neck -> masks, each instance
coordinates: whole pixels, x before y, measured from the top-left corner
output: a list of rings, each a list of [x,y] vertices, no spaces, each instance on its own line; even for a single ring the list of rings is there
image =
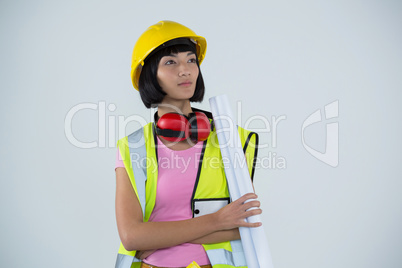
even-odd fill
[[[188,114],[192,112],[192,109],[189,100],[166,100],[166,97],[158,106],[158,115],[159,117],[167,113],[172,113],[170,112],[183,114],[187,116],[188,116]]]

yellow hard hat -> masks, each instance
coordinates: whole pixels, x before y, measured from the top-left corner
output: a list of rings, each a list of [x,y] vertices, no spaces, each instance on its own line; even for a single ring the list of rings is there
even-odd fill
[[[205,56],[207,44],[205,38],[197,35],[192,30],[185,26],[176,22],[170,21],[161,21],[156,24],[149,27],[139,38],[135,44],[132,57],[131,76],[132,82],[135,89],[139,90],[138,83],[142,68],[144,64],[144,61],[149,54],[155,49],[167,41],[178,38],[188,38],[195,42],[199,64],[202,62]]]

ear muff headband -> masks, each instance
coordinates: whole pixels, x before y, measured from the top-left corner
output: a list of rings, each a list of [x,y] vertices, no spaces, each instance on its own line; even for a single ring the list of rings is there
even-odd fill
[[[196,113],[191,113],[189,114],[190,132],[190,136],[191,140],[199,141],[198,140],[198,131],[197,118]]]

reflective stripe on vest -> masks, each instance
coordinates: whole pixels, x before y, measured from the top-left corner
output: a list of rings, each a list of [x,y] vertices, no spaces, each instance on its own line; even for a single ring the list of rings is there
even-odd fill
[[[134,175],[137,189],[137,192],[143,213],[144,218],[145,216],[146,192],[145,188],[147,177],[146,178],[147,172],[146,168],[147,166],[147,157],[145,141],[143,131],[143,129],[139,129],[133,133],[128,136],[128,143],[131,161],[131,165],[133,170]]]
[[[228,265],[231,267],[247,267],[245,256],[243,252],[243,248],[240,240],[233,240],[235,241],[230,241],[230,246],[231,244],[232,251],[229,251],[223,248],[215,249],[210,249],[206,250],[209,259],[211,263],[224,265]],[[216,267],[220,267],[218,266],[213,266]]]
[[[153,125],[151,123],[120,140],[118,144],[123,160],[126,169],[135,192],[140,202],[144,215],[144,221],[148,221],[155,204],[157,177],[157,160],[153,130]],[[192,209],[194,200],[204,200],[229,197],[223,167],[217,167],[213,168],[208,163],[216,158],[221,159],[220,151],[217,140],[216,133],[212,131],[210,138],[204,142],[203,155],[201,155],[199,169],[191,203]],[[240,240],[236,240],[213,244],[204,244],[203,246],[213,267],[216,268],[246,268],[247,266],[241,242]],[[254,174],[254,166],[256,154],[256,147],[258,140],[258,136],[239,127],[239,132],[245,152],[247,148],[249,155],[246,154],[247,162],[249,168],[250,174]],[[116,263],[116,268],[121,268],[140,267],[140,261],[135,256],[135,251],[126,251],[121,243]],[[254,143],[252,148],[248,149],[246,145]],[[209,187],[212,185],[216,185],[216,187]]]
[[[115,267],[118,268],[123,268],[127,267],[128,268],[132,267],[139,268],[141,263],[141,260],[138,259],[133,256],[122,254],[119,253],[117,257]],[[134,266],[133,264],[134,262]],[[138,265],[135,265],[136,264]]]

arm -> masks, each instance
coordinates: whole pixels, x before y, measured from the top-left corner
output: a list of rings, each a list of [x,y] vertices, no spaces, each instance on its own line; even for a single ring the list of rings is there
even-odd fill
[[[215,213],[199,217],[181,221],[165,222],[143,222],[142,210],[125,169],[123,168],[116,168],[116,219],[120,238],[126,250],[144,250],[170,247],[201,238],[219,231],[230,230],[239,227],[258,227],[262,223],[247,223],[243,220],[247,217],[261,213],[260,209],[247,210],[252,207],[259,207],[259,202],[255,201],[244,203],[246,200],[256,198],[256,194],[248,194],[231,203]]]
[[[220,242],[236,240],[240,239],[240,236],[238,228],[233,228],[235,229],[228,230],[224,230],[215,232],[199,238],[192,241],[190,241],[190,243],[197,244],[201,244],[220,243]]]
[[[189,243],[198,244],[202,244],[219,243],[221,242],[235,240],[240,239],[240,235],[237,227],[235,229],[220,231],[204,236],[189,242]],[[147,250],[141,251],[141,250],[136,252],[136,258],[141,259],[141,260],[146,258],[156,251],[154,250]]]

